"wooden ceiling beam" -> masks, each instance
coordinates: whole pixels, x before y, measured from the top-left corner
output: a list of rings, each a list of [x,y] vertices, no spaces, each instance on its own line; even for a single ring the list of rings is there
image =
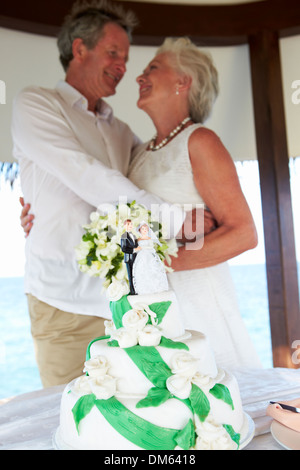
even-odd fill
[[[159,45],[166,36],[182,36],[187,35],[203,45],[228,45],[246,43],[249,37],[265,30],[278,31],[280,36],[300,34],[300,7],[299,0],[262,0],[264,1],[230,5],[175,5],[126,1],[122,2],[116,2],[135,12],[140,22],[134,33],[134,44],[141,45]],[[41,0],[29,0],[25,2],[16,0],[0,4],[0,26],[13,29],[55,37],[65,17],[75,0],[54,0],[45,7]]]

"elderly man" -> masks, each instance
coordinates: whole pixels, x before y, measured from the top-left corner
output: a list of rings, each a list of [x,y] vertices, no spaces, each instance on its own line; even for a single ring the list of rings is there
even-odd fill
[[[27,295],[36,355],[42,382],[45,387],[65,383],[81,374],[84,355],[87,345],[92,338],[104,334],[104,319],[110,317],[108,303],[101,292],[101,281],[80,273],[75,258],[74,248],[82,236],[82,225],[88,221],[90,213],[102,203],[116,203],[121,195],[150,207],[163,201],[137,188],[125,177],[133,150],[140,142],[127,125],[114,117],[112,110],[102,98],[113,95],[126,70],[130,44],[130,32],[134,23],[132,15],[104,1],[89,6],[75,6],[62,28],[58,41],[61,62],[66,72],[65,80],[58,83],[55,89],[44,89],[37,87],[28,87],[16,97],[13,110],[12,132],[14,143],[14,156],[19,161],[22,188],[25,201],[29,203],[36,220],[26,243],[25,291]],[[179,231],[185,217],[190,218],[191,214],[185,214],[176,208],[173,236]],[[23,216],[29,211],[26,205]]]

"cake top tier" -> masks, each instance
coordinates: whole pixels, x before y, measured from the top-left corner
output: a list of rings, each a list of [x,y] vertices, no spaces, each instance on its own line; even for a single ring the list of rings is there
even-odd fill
[[[136,344],[141,344],[138,339],[141,339],[143,345],[154,345],[158,344],[161,336],[171,339],[177,339],[182,337],[185,333],[176,297],[173,291],[170,290],[154,294],[136,295],[125,295],[116,300],[110,302],[110,306],[112,313],[112,321],[110,324],[111,329],[109,331],[109,325],[106,321],[107,332],[111,337],[119,342],[125,343],[124,347],[129,347]]]

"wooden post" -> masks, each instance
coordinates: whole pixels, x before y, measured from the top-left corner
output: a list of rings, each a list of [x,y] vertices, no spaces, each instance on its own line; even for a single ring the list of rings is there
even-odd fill
[[[273,363],[275,367],[299,367],[292,359],[294,341],[300,340],[300,326],[299,297],[292,208],[291,201],[289,168],[283,96],[278,32],[265,31],[249,37],[256,135],[257,148],[261,186],[261,191],[264,220],[264,228],[269,305],[273,355]]]

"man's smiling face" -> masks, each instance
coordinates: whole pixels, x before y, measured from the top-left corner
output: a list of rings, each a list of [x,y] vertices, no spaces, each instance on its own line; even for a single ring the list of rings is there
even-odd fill
[[[116,24],[112,23],[108,23],[103,30],[103,34],[96,45],[93,49],[87,49],[82,66],[84,69],[85,86],[88,90],[88,94],[92,94],[98,98],[111,96],[116,93],[116,88],[118,84],[123,77],[126,71],[126,64],[128,59],[130,43],[126,31]]]

